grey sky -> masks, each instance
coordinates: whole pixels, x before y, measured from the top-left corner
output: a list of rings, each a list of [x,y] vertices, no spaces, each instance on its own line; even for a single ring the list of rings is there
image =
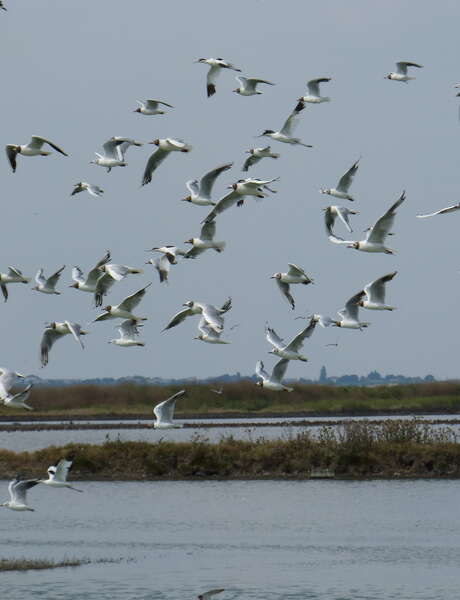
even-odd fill
[[[380,372],[456,377],[458,370],[458,335],[457,312],[460,272],[457,213],[419,221],[414,214],[431,211],[458,201],[460,132],[454,86],[460,79],[458,59],[458,2],[319,2],[235,1],[224,7],[213,2],[145,1],[9,2],[0,19],[3,90],[1,143],[26,143],[32,134],[44,135],[65,149],[70,157],[18,158],[18,170],[13,176],[5,157],[0,162],[2,201],[0,272],[13,264],[32,278],[40,266],[49,274],[64,264],[68,265],[57,288],[64,294],[52,298],[29,290],[32,285],[10,285],[10,300],[1,307],[1,365],[48,377],[145,376],[210,376],[228,372],[252,373],[259,358],[270,371],[274,362],[264,337],[265,320],[283,337],[290,338],[304,324],[293,317],[313,311],[332,315],[364,284],[395,269],[399,274],[388,287],[388,301],[399,308],[393,314],[363,311],[362,318],[373,323],[367,331],[319,330],[306,343],[307,364],[290,363],[288,377],[317,377],[323,363],[330,374]],[[315,148],[296,148],[273,142],[272,149],[282,155],[278,161],[265,159],[249,173],[262,178],[280,177],[277,194],[259,202],[249,198],[243,208],[230,210],[217,219],[217,239],[227,240],[225,253],[206,252],[198,260],[183,262],[171,269],[169,286],[159,284],[157,273],[143,262],[152,256],[143,251],[154,245],[181,242],[197,234],[206,209],[179,202],[187,193],[184,182],[228,160],[236,163],[214,187],[217,198],[240,176],[246,149],[266,143],[253,138],[267,128],[279,129],[305,88],[306,80],[321,76],[333,77],[322,89],[332,102],[305,108],[296,134]],[[150,281],[154,283],[137,311],[150,317],[142,331],[146,348],[122,349],[105,343],[115,336],[116,321],[92,325],[84,353],[70,338],[58,342],[51,352],[49,366],[39,369],[39,343],[45,321],[70,319],[85,324],[97,315],[90,295],[69,288],[71,266],[78,265],[86,272],[108,249],[112,250],[113,262],[145,267],[145,275],[133,276],[114,286],[108,300],[115,304]],[[322,187],[331,187],[358,156],[363,156],[352,188],[360,214],[353,220],[356,235],[376,220],[406,189],[408,198],[399,211],[389,246],[397,250],[396,256],[370,255],[331,244],[324,233],[322,208],[336,201],[317,192]],[[128,150],[128,167],[110,172],[88,163],[111,135],[129,136],[147,142],[159,137],[178,137],[194,145],[190,155],[174,154],[155,173],[151,184],[140,189],[142,172],[153,145]],[[197,318],[163,334],[160,330],[187,299],[219,304],[232,295],[234,306],[225,323],[241,325],[225,334],[232,344],[218,348],[195,340]],[[236,85],[233,72],[220,73],[215,97],[205,98],[206,66],[192,63],[196,58],[220,55],[241,68],[244,75],[263,77],[278,85],[262,87],[263,95],[245,98],[230,92]],[[314,285],[292,287],[298,310],[292,312],[269,275],[286,269],[288,261],[300,265],[316,280]],[[424,64],[408,85],[383,79],[399,59]],[[148,117],[133,113],[137,99],[161,98],[175,106],[167,115]],[[84,179],[106,190],[102,200],[82,194],[70,198],[73,184]],[[339,338],[339,348],[324,347]]]

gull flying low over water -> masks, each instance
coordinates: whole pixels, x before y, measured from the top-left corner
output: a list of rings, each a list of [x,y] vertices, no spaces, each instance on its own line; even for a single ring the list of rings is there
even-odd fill
[[[385,304],[385,284],[393,279],[397,273],[397,270],[372,281],[365,286],[362,293],[362,298],[367,295],[367,299],[360,299],[359,306],[372,310],[386,310],[391,311],[395,310],[395,307]]]
[[[406,83],[410,80],[416,79],[415,77],[411,77],[407,75],[407,71],[408,67],[422,68],[424,66],[413,62],[401,61],[396,63],[396,72],[391,72],[385,76],[386,79],[404,82]]]
[[[439,214],[447,214],[453,212],[454,212],[460,209],[460,203],[453,205],[439,210],[435,212],[427,214],[421,214],[415,215],[419,218],[425,218],[435,216]]]
[[[0,507],[5,507],[17,511],[34,511],[34,509],[29,507],[26,503],[27,502],[26,497],[28,490],[38,484],[38,480],[22,480],[21,476],[17,475],[15,479],[10,482],[8,488],[10,500],[1,504]]]
[[[295,111],[301,111],[304,107],[306,103],[314,103],[314,104],[327,102],[331,101],[329,97],[325,97],[320,95],[320,83],[325,83],[331,81],[331,78],[317,78],[307,82],[307,87],[308,91],[306,95],[299,98]]]
[[[350,201],[354,201],[354,198],[348,193],[354,177],[358,169],[359,163],[359,158],[348,170],[340,179],[336,187],[328,189],[321,189],[320,193],[334,196],[341,199],[345,199]]]
[[[148,99],[144,101],[136,101],[141,106],[132,112],[139,113],[145,115],[156,115],[161,114],[159,115],[165,114],[165,111],[160,108],[160,105],[168,107],[173,109],[173,106],[165,102],[151,99]]]
[[[293,264],[288,263],[289,268],[288,272],[284,273],[278,272],[273,274],[270,278],[275,278],[282,295],[287,299],[293,310],[295,307],[295,303],[290,291],[289,284],[298,284],[300,283],[305,285],[313,283],[313,279],[308,276],[303,269]]]
[[[218,76],[222,69],[228,69],[233,70],[237,72],[241,72],[241,69],[237,68],[232,64],[228,62],[221,58],[201,58],[194,62],[209,65],[209,70],[207,74],[207,97],[210,97],[216,93],[216,81]]]
[[[245,151],[251,155],[246,159],[242,168],[242,171],[248,171],[249,167],[250,167],[257,163],[263,158],[269,157],[275,159],[279,158],[280,154],[271,152],[271,146],[267,146],[262,148],[253,148]]]
[[[325,224],[328,235],[334,235],[333,230],[334,225],[337,217],[341,220],[350,233],[353,231],[350,224],[349,219],[349,215],[354,215],[359,213],[359,211],[354,211],[349,209],[345,207],[334,206],[330,206],[324,209],[325,213]]]
[[[275,85],[275,84],[269,81],[261,79],[255,78],[248,78],[241,76],[237,76],[236,79],[239,83],[239,87],[233,90],[240,95],[245,96],[259,95],[263,93],[259,91],[256,88],[258,84],[262,84]]]
[[[148,159],[144,172],[142,182],[142,186],[151,182],[153,173],[171,152],[177,151],[185,153],[191,151],[192,146],[185,143],[185,142],[171,138],[166,138],[162,139],[156,139],[149,143],[159,146],[158,148]]]
[[[6,406],[9,406],[15,408],[24,408],[30,410],[33,408],[25,403],[33,386],[31,384],[21,391],[15,394],[10,393],[18,378],[22,379],[25,377],[21,374],[1,367],[0,372],[0,398]]]
[[[0,273],[0,288],[2,292],[5,303],[8,299],[8,295],[7,284],[18,283],[25,283],[25,284],[30,282],[30,278],[24,276],[20,270],[12,266],[8,266],[8,273]]]
[[[225,171],[229,170],[233,165],[233,163],[226,163],[206,173],[199,181],[196,179],[187,181],[186,186],[190,193],[191,194],[186,197],[182,200],[201,206],[217,204],[211,200],[211,195],[213,186],[218,176]]]
[[[215,221],[205,222],[201,229],[200,236],[201,237],[191,238],[183,243],[192,244],[192,248],[187,252],[185,253],[184,258],[195,258],[206,250],[209,249],[213,249],[219,253],[224,250],[226,243],[225,241],[214,241],[216,226]]]
[[[32,135],[30,143],[23,145],[8,144],[6,147],[6,153],[12,169],[15,173],[17,165],[17,155],[20,154],[24,156],[48,156],[51,152],[42,150],[43,145],[46,144],[50,146],[55,150],[65,156],[69,155],[59,147],[50,141],[40,136]]]
[[[183,397],[187,394],[186,390],[182,390],[158,404],[152,409],[156,419],[153,426],[158,429],[162,429],[183,428],[182,424],[174,422],[174,413],[176,401],[179,398]]]
[[[47,485],[51,487],[72,489],[73,491],[82,492],[83,490],[78,489],[67,483],[67,476],[72,467],[74,460],[73,455],[59,460],[56,464],[49,467],[47,471],[48,475],[48,479],[41,479],[36,482]]]
[[[97,317],[93,322],[98,322],[114,318],[119,318],[140,321],[147,320],[147,317],[138,317],[132,313],[132,310],[137,307],[144,296],[148,288],[151,284],[150,282],[149,284],[123,300],[120,304],[113,306],[110,305],[103,308],[105,312]]]
[[[123,347],[141,346],[142,348],[146,344],[137,340],[137,338],[139,335],[138,323],[134,320],[125,320],[121,324],[117,329],[121,337],[114,339],[110,340],[108,343]]]
[[[214,344],[228,344],[231,343],[220,338],[222,332],[216,332],[212,325],[211,326],[203,315],[199,322],[198,327],[200,333],[195,339]]]
[[[255,370],[256,375],[261,378],[262,381],[257,382],[257,385],[269,390],[276,391],[285,391],[292,392],[294,388],[285,386],[282,382],[284,376],[289,362],[290,361],[284,357],[275,364],[271,376],[265,371],[263,362],[258,360]]]
[[[192,315],[202,314],[213,329],[218,333],[223,332],[224,320],[222,315],[231,309],[232,305],[232,301],[230,297],[219,309],[212,305],[194,301],[188,301],[182,305],[188,307],[180,311],[174,316],[163,330],[165,331],[174,327],[181,323],[188,317]]]
[[[332,234],[328,236],[330,241],[337,244],[346,244],[349,248],[353,248],[365,252],[394,254],[394,251],[384,246],[385,239],[393,225],[397,209],[404,201],[406,197],[404,190],[400,197],[368,230],[365,240],[357,241],[346,241]]]
[[[301,138],[292,137],[293,132],[298,123],[298,113],[301,110],[294,110],[289,116],[279,131],[269,130],[265,130],[259,137],[267,136],[271,138],[276,141],[293,145],[300,145],[305,147],[312,148],[313,146],[305,144],[299,139]]]
[[[300,351],[306,338],[310,338],[319,319],[314,314],[310,319],[309,325],[301,331],[287,344],[277,335],[274,329],[266,325],[266,339],[273,347],[270,353],[289,360],[298,360],[306,362],[309,360],[299,352]]]
[[[95,197],[100,197],[105,192],[97,185],[92,184],[85,182],[79,182],[74,184],[74,188],[71,194],[71,196],[84,191],[88,191],[89,194]]]
[[[65,264],[59,269],[54,274],[47,278],[44,275],[44,269],[42,268],[39,269],[35,277],[36,286],[31,289],[38,291],[42,293],[59,295],[62,293],[55,290],[55,287],[60,277],[62,272],[65,268]]]
[[[83,275],[83,273],[79,267],[75,266],[72,270],[72,279],[76,282],[68,286],[79,290],[95,294],[98,280],[105,274],[99,268],[109,262],[111,255],[108,249],[103,258],[99,260],[97,264],[90,270],[86,278]]]
[[[51,322],[46,327],[41,340],[40,349],[42,367],[44,367],[48,364],[49,356],[49,352],[55,342],[70,333],[79,344],[83,350],[84,346],[80,336],[90,333],[87,331],[82,329],[80,324],[68,321],[62,322]]]

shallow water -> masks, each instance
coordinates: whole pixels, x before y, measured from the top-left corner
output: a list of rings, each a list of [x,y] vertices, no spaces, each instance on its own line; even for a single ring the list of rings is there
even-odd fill
[[[458,517],[459,481],[355,481],[309,481],[191,482],[129,482],[117,483],[81,482],[84,494],[41,487],[30,490],[29,502],[37,511],[23,514],[2,509],[0,525],[2,556],[59,559],[65,556],[70,558],[121,559],[118,564],[95,564],[74,568],[1,574],[2,587],[8,600],[49,599],[167,599],[192,598],[208,588],[225,587],[221,600],[251,598],[263,600],[285,598],[328,600],[366,599],[447,600],[458,598],[458,566],[460,559],[460,521]],[[0,482],[0,489],[5,495],[7,482]]]

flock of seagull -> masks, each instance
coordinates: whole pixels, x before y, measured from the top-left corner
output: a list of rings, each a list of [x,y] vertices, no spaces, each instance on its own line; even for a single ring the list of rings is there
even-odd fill
[[[213,190],[217,179],[233,167],[233,163],[226,163],[210,169],[200,178],[185,182],[189,195],[182,200],[200,207],[212,207],[202,220],[199,234],[185,241],[191,248],[185,250],[174,244],[154,247],[149,250],[161,256],[145,261],[158,272],[160,283],[168,282],[171,268],[181,259],[196,259],[209,249],[221,254],[227,242],[216,240],[216,218],[234,206],[241,207],[248,197],[264,198],[277,192],[270,186],[280,178],[262,179],[251,177],[237,180],[227,187],[229,191],[217,201],[213,199]],[[272,391],[293,391],[283,382],[290,360],[308,361],[301,352],[304,342],[312,335],[317,325],[362,330],[370,324],[360,320],[359,309],[393,311],[395,307],[385,302],[386,284],[392,281],[398,272],[392,271],[366,284],[346,302],[337,319],[321,314],[310,315],[308,324],[287,344],[267,322],[265,330],[266,339],[272,348],[271,353],[279,359],[269,374],[261,360],[257,362],[255,372],[259,379],[257,385]],[[122,347],[145,346],[140,339],[140,330],[147,317],[134,312],[149,289],[151,282],[115,304],[102,307],[104,298],[116,283],[130,276],[142,274],[144,269],[111,262],[111,254],[109,250],[86,274],[77,266],[72,267],[71,276],[73,282],[69,287],[92,295],[95,307],[101,307],[103,312],[94,319],[93,323],[120,318],[119,337],[107,342]],[[368,229],[364,239],[346,240],[334,231],[339,223],[352,233],[351,217],[359,212],[345,206],[331,205],[324,209],[325,231],[330,242],[363,252],[393,254],[393,250],[385,246],[398,210],[407,197],[404,192]],[[232,299],[228,298],[220,307],[196,300],[188,300],[162,330],[170,330],[194,315],[199,316],[197,340],[212,344],[229,344],[223,337],[226,313],[232,308]],[[332,79],[323,77],[308,81],[306,94],[297,99],[296,104],[279,130],[266,129],[258,137],[267,137],[278,143],[309,148],[313,147],[294,135],[294,130],[306,106],[329,102],[331,98],[321,95],[321,86]],[[26,505],[26,491],[39,483],[76,490],[66,482],[74,458],[67,456],[48,469],[48,480],[23,480],[19,475],[9,485],[10,501],[0,505],[15,510],[33,510]],[[40,343],[40,357],[42,368],[48,364],[51,349],[58,340],[69,335],[84,349],[82,337],[90,332],[80,324],[68,320],[46,324]],[[114,136],[102,144],[102,150],[92,162],[109,172],[114,168],[127,166],[126,156],[130,147],[141,147],[143,143],[127,137]],[[19,157],[47,156],[53,150],[64,156],[69,156],[60,146],[44,137],[33,135],[27,144],[7,144],[5,153],[14,174],[17,170]],[[148,142],[158,148],[148,158],[141,180],[141,186],[149,184],[160,165],[173,152],[189,153],[193,146],[181,140],[164,138]],[[312,285],[313,280],[302,267],[289,262],[286,272],[276,272],[271,276],[292,310],[296,307],[291,285]],[[12,390],[21,374],[7,369],[0,369],[0,398],[6,406],[33,409],[26,403],[31,391],[31,385],[14,394]],[[217,92],[217,78],[222,71],[242,72],[239,68],[221,58],[200,58],[196,62],[209,66],[206,78],[206,93],[209,99]],[[335,187],[319,190],[322,194],[350,202],[356,200],[349,191],[359,168],[359,158],[339,179]],[[182,427],[173,420],[176,400],[187,394],[182,390],[154,407],[156,429]],[[47,278],[44,269],[39,267],[32,290],[49,295],[60,295],[56,288],[64,271],[64,265]],[[233,91],[242,96],[260,95],[259,86],[274,86],[273,82],[263,79],[237,75],[238,87]],[[247,150],[249,156],[241,166],[245,173],[265,158],[278,159],[280,154],[265,146]],[[17,267],[9,266],[7,273],[0,273],[0,288],[6,303],[10,284],[31,282]],[[139,106],[134,112],[147,116],[163,115],[173,105],[161,100],[148,99],[138,102]],[[419,63],[400,61],[386,79],[406,83],[415,78],[408,75],[408,68],[422,68]],[[71,196],[85,191],[98,198],[105,192],[99,185],[82,181],[74,184]],[[448,213],[460,209],[460,203],[431,213],[417,216],[423,218]],[[211,590],[210,595],[223,590]],[[212,390],[218,395],[223,390]],[[0,8],[6,9],[0,0]]]

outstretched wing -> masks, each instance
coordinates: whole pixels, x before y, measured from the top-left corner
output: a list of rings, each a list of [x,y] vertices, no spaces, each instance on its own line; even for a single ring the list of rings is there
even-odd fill
[[[264,368],[264,365],[262,361],[258,361],[256,364],[255,370],[255,374],[259,377],[264,380],[268,380],[270,377],[268,373]]]
[[[375,243],[383,243],[386,236],[392,227],[396,213],[397,208],[402,204],[406,197],[405,191],[404,190],[400,197],[376,222],[369,230],[367,234],[366,240]]]
[[[307,327],[297,334],[290,343],[286,346],[286,350],[291,350],[295,352],[298,352],[302,346],[305,339],[310,337],[315,329],[316,325],[319,320],[316,316],[312,316],[310,322]]]
[[[340,179],[337,185],[337,190],[342,192],[347,193],[349,188],[358,169],[359,164],[359,160],[353,164],[350,168]]]
[[[43,367],[48,364],[49,356],[49,352],[55,341],[61,338],[62,334],[58,333],[54,328],[46,328],[42,336],[40,347],[41,363]]]
[[[146,165],[144,172],[142,181],[142,185],[145,185],[151,182],[153,173],[158,167],[165,159],[169,153],[162,148],[158,148],[149,158]]]
[[[359,302],[360,302],[365,294],[364,290],[362,290],[356,294],[349,299],[342,310],[340,314],[345,318],[349,318],[351,320],[358,321]]]
[[[275,330],[266,325],[265,332],[267,341],[274,347],[280,350],[284,348],[285,344],[283,343],[283,339],[278,336],[275,331]]]
[[[181,323],[189,316],[193,314],[192,309],[188,308],[178,312],[176,315],[174,315],[167,325],[163,330],[164,331],[165,331],[176,326]]]
[[[273,381],[281,383],[282,380],[285,375],[289,361],[288,359],[282,359],[276,363],[273,369],[272,374],[272,379]]]
[[[229,208],[235,204],[241,197],[234,189],[232,191],[219,200],[219,201],[205,218],[204,222],[208,223],[214,220],[216,216]]]
[[[82,349],[84,348],[83,341],[82,343],[81,336],[81,325],[77,323],[68,321],[64,321],[68,328],[70,330],[69,331],[74,338],[80,345]]]
[[[141,300],[145,294],[148,287],[152,284],[150,282],[148,285],[129,296],[122,301],[119,305],[119,309],[123,310],[132,311],[136,307],[137,307]]]
[[[367,294],[369,301],[374,302],[385,304],[385,284],[393,279],[397,272],[397,271],[391,273],[381,277],[367,284],[364,288],[364,292]]]
[[[460,203],[458,203],[458,204],[450,206],[432,213],[427,214],[423,214],[415,215],[419,218],[424,218],[434,216],[440,214],[445,214],[456,211],[460,209]]]
[[[65,265],[64,265],[52,275],[48,278],[47,282],[50,287],[54,288],[58,281],[62,272],[65,268]]]
[[[234,163],[226,163],[212,170],[207,173],[201,178],[200,185],[200,196],[203,198],[210,198],[212,191],[213,186],[216,180],[219,175],[232,167]]]
[[[289,284],[282,282],[278,279],[276,279],[277,284],[282,294],[287,300],[291,306],[291,307],[294,311],[295,306],[295,302],[292,295],[290,293],[290,289]]]

